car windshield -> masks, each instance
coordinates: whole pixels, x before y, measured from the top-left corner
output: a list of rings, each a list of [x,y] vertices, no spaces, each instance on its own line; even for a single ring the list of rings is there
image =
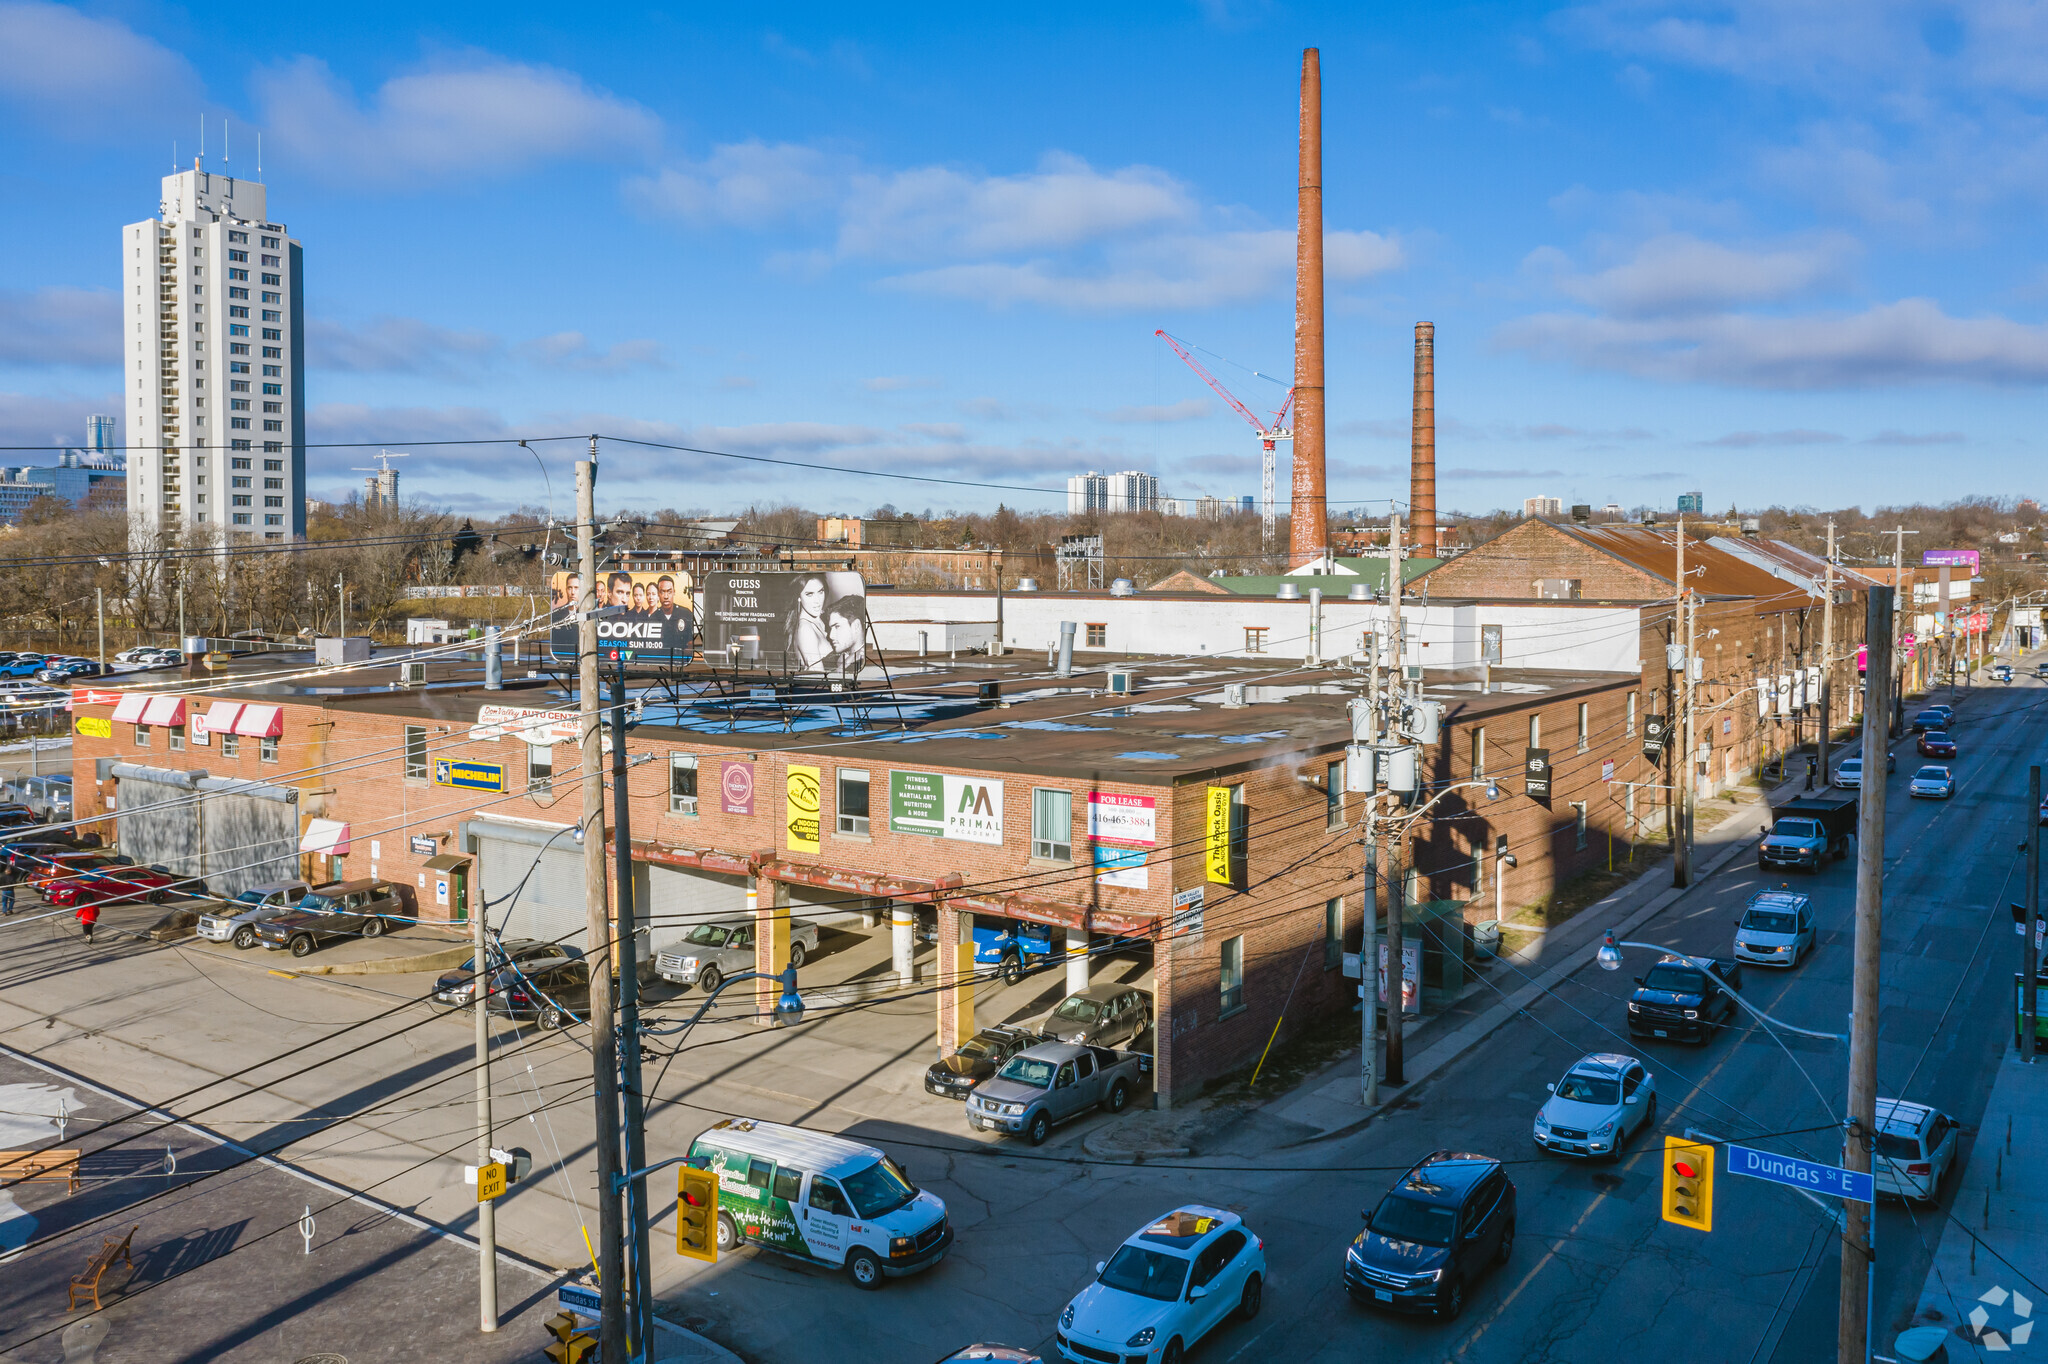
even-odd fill
[[[1860,772],[1861,764],[1860,759],[1850,759],[1840,764],[1838,771],[1845,773],[1853,773]]]
[[[1950,737],[1943,731],[1931,731],[1925,737],[1925,741],[1931,744],[1944,744],[1950,742]]]
[[[1060,1020],[1085,1023],[1097,1020],[1103,1012],[1103,1005],[1097,1001],[1079,997],[1071,997],[1061,1003],[1052,1016]]]
[[[1372,1231],[1386,1238],[1433,1246],[1449,1245],[1456,1215],[1456,1208],[1395,1195],[1388,1195],[1374,1211],[1368,1223]]]
[[[1644,988],[1680,994],[1701,994],[1704,990],[1704,975],[1695,968],[1659,964],[1651,968],[1643,980]]]
[[[1749,909],[1742,924],[1742,929],[1758,932],[1789,934],[1796,931],[1796,914],[1779,910]]]
[[[1055,1063],[1043,1059],[1020,1056],[1014,1058],[999,1071],[999,1078],[1038,1088],[1046,1088],[1050,1086],[1056,1070]]]
[[[853,1174],[839,1178],[859,1217],[877,1219],[909,1203],[916,1195],[917,1189],[892,1163],[885,1159]]]
[[[725,945],[728,930],[717,926],[706,924],[701,924],[692,929],[685,939],[688,944],[707,947],[721,947]]]
[[[1949,774],[1946,768],[1935,766],[1928,766],[1920,769],[1915,776],[1915,780],[1922,780],[1938,782],[1947,780]]]
[[[1578,1102],[1601,1105],[1613,1105],[1619,1102],[1619,1081],[1614,1078],[1571,1073],[1558,1084],[1555,1093],[1558,1098]]]
[[[960,1047],[955,1054],[971,1059],[981,1059],[992,1055],[995,1050],[995,1043],[980,1036],[976,1036]]]
[[[265,893],[258,890],[248,890],[235,897],[235,903],[254,906],[262,903],[265,898]]]
[[[1098,1280],[1104,1286],[1162,1302],[1178,1302],[1191,1263],[1184,1258],[1127,1244],[1120,1248],[1100,1273]]]

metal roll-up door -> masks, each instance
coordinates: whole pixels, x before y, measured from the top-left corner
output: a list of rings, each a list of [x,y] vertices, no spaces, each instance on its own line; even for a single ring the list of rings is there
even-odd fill
[[[558,845],[544,849],[522,841],[493,837],[485,824],[473,826],[479,864],[479,892],[491,927],[506,937],[521,937],[585,948],[587,922],[582,848],[566,838]]]
[[[788,889],[792,913],[822,924],[831,924],[843,927],[858,927],[864,922],[862,914],[879,905],[886,917],[887,904],[853,892],[827,888],[793,885]]]
[[[254,886],[291,880],[299,877],[299,806],[280,799],[222,792],[207,792],[203,800],[204,872],[208,890],[216,896],[231,897]]]
[[[201,801],[190,785],[159,782],[130,774],[118,777],[116,822],[118,851],[139,865],[162,866],[181,877],[199,877],[205,875],[201,836]]]
[[[646,906],[641,917],[649,924],[648,951],[659,952],[683,937],[696,923],[745,915],[747,904],[747,880],[740,877],[640,862],[636,867],[640,904]]]

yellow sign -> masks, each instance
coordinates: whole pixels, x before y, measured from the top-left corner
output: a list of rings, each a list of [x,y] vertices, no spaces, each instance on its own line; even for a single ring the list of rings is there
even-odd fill
[[[105,717],[93,716],[78,716],[74,722],[75,733],[81,736],[106,739],[111,738],[111,720]]]
[[[786,821],[788,850],[815,853],[820,850],[821,772],[819,768],[806,766],[790,766],[786,774]]]
[[[1207,789],[1205,853],[1206,878],[1209,883],[1235,885],[1232,851],[1232,787],[1212,786]]]
[[[489,1201],[502,1195],[506,1190],[508,1183],[506,1166],[501,1161],[479,1166],[477,1186],[479,1203]]]

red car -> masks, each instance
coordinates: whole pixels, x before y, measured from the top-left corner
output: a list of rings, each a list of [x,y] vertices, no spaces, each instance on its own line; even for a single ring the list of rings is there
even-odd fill
[[[176,883],[172,877],[145,867],[133,866],[117,866],[57,881],[45,888],[44,897],[49,904],[62,907],[72,907],[82,904],[103,904],[145,901],[159,903],[165,900]]]
[[[1922,757],[1953,759],[1958,755],[1957,744],[1947,733],[1938,731],[1929,731],[1921,735],[1918,741],[1918,750]]]
[[[45,890],[58,882],[115,867],[129,865],[124,859],[98,850],[60,853],[54,856],[31,863],[27,878],[29,884],[39,890]]]

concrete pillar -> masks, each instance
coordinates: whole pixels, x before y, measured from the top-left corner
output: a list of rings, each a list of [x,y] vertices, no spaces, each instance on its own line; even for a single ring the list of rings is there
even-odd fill
[[[755,970],[768,976],[778,976],[788,963],[790,939],[790,898],[788,885],[770,878],[763,872],[758,872],[748,892],[748,907],[755,926]],[[754,1022],[760,1026],[772,1025],[780,993],[780,982],[773,978],[754,981]]]
[[[911,905],[893,904],[891,909],[892,959],[901,985],[907,987],[914,984],[916,976],[914,962],[916,915]]]
[[[974,1014],[974,969],[973,914],[950,909],[942,900],[937,907],[937,957],[934,968],[938,1050],[940,1057],[950,1056],[975,1034],[976,1028]]]
[[[1088,987],[1090,961],[1088,953],[1090,935],[1085,929],[1067,928],[1065,932],[1066,962],[1066,986],[1068,994],[1078,993]]]

